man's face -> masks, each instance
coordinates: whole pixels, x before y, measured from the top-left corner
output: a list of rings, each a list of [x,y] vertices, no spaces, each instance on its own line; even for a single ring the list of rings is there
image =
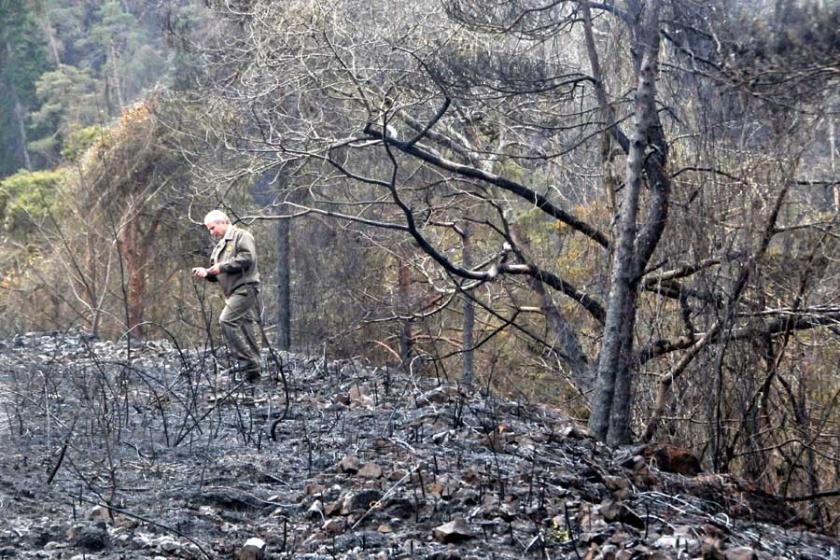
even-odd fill
[[[217,239],[221,239],[225,234],[229,225],[229,224],[222,222],[212,222],[205,224],[206,227],[213,237]]]

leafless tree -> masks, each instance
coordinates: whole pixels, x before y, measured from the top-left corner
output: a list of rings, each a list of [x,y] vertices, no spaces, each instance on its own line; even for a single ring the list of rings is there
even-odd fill
[[[309,0],[279,2],[213,3],[219,26],[199,47],[209,64],[206,94],[208,132],[237,155],[217,178],[223,185],[276,168],[294,169],[277,203],[259,216],[326,218],[358,231],[379,231],[381,247],[409,239],[419,250],[413,264],[430,294],[462,295],[476,304],[482,332],[459,350],[474,350],[499,333],[513,333],[551,359],[586,399],[591,430],[610,445],[657,437],[665,427],[691,433],[692,421],[704,424],[710,461],[721,468],[761,440],[771,418],[755,415],[772,397],[802,403],[784,369],[792,367],[791,343],[800,336],[832,338],[840,312],[826,279],[832,278],[836,215],[825,215],[807,189],[834,184],[831,177],[810,175],[809,170],[824,169],[836,150],[820,150],[837,67],[836,11],[802,3],[780,11],[768,3],[750,15],[730,3],[663,0],[613,2],[510,0],[490,4],[471,0],[420,3],[348,0],[327,5]],[[807,254],[807,281],[794,290],[767,283]],[[765,377],[746,382],[731,373],[745,351],[768,364]],[[734,431],[726,427],[735,412],[735,389],[747,411]],[[287,198],[296,188],[308,191],[305,203]],[[702,416],[675,414],[685,404]],[[462,252],[463,232],[469,232],[469,251]],[[767,24],[779,32],[767,35],[760,31]]]

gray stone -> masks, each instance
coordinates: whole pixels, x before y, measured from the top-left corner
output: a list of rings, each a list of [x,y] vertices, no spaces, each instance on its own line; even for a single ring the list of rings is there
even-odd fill
[[[599,510],[604,519],[609,522],[619,522],[628,524],[639,529],[643,529],[646,523],[634,512],[623,503],[609,501],[603,504]]]
[[[752,548],[746,547],[735,547],[724,550],[724,556],[726,560],[755,560],[757,557],[756,552]]]
[[[345,455],[339,463],[339,467],[341,471],[347,474],[355,474],[359,472],[360,466],[360,462],[358,458],[354,455]]]
[[[96,522],[101,522],[108,523],[110,520],[110,516],[108,508],[98,505],[90,509],[87,515],[87,519]]]
[[[375,463],[367,463],[358,471],[358,475],[364,478],[373,479],[377,479],[381,477],[383,472],[381,467]]]
[[[388,476],[388,480],[393,481],[398,481],[402,479],[402,478],[406,476],[407,472],[403,469],[395,468]]]
[[[321,496],[324,494],[325,490],[324,486],[320,484],[309,482],[304,487],[304,493],[309,496]]]
[[[377,490],[363,490],[356,493],[351,493],[344,497],[341,513],[345,515],[355,512],[362,511],[366,511],[382,498],[383,494]]]
[[[388,499],[383,508],[386,514],[391,518],[406,519],[413,517],[415,515],[417,508],[413,502],[405,498],[393,498],[389,500]]]
[[[463,518],[457,518],[452,521],[443,525],[433,528],[433,535],[436,540],[442,543],[446,544],[459,542],[473,538],[474,536],[466,522]]]
[[[598,550],[598,554],[595,556],[595,560],[615,560],[618,549],[615,545],[611,544],[605,544]]]
[[[323,524],[322,528],[326,533],[335,535],[341,533],[345,530],[346,526],[346,520],[343,518],[333,518],[328,520]]]
[[[662,536],[654,542],[654,546],[658,548],[664,549],[666,548],[686,551],[690,553],[700,548],[700,543],[695,539],[685,535],[675,534]]]
[[[248,539],[242,547],[236,552],[236,560],[263,560],[265,557],[266,542],[259,538],[253,537]]]
[[[360,531],[358,532],[353,532],[337,537],[335,543],[336,549],[342,551],[348,550],[352,548],[357,547],[363,550],[378,549],[387,545],[388,541],[387,537],[375,531]]]
[[[319,500],[315,500],[307,510],[307,517],[314,518],[324,518],[324,508],[322,502]]]
[[[240,510],[255,509],[262,509],[266,507],[266,503],[250,493],[236,488],[220,488],[206,488],[193,494],[190,499],[195,505],[209,505],[226,509]]]
[[[103,523],[85,526],[78,528],[71,529],[72,536],[71,543],[74,547],[83,548],[92,552],[100,551],[108,547],[110,543],[110,537]]]
[[[179,542],[172,537],[168,536],[165,536],[157,540],[156,547],[162,553],[172,554],[180,550],[181,546]]]
[[[343,505],[342,501],[339,500],[330,502],[325,505],[323,510],[326,516],[333,516],[341,514]]]

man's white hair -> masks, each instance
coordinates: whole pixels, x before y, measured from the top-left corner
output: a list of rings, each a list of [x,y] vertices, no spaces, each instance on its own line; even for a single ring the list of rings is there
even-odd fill
[[[229,217],[223,212],[219,210],[213,210],[208,212],[204,218],[203,222],[205,225],[213,223],[230,223]]]

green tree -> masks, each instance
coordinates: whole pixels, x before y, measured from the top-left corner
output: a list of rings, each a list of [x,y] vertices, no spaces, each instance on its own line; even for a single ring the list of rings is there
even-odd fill
[[[67,174],[66,170],[53,170],[49,171],[21,171],[0,181],[0,230],[5,237],[22,242],[34,240],[39,229],[49,222],[49,217],[53,212],[59,188],[66,180]]]
[[[43,73],[36,83],[36,90],[41,106],[30,114],[32,123],[53,133],[30,143],[31,148],[41,154],[54,164],[58,162],[59,153],[70,133],[75,130],[93,125],[103,121],[103,112],[97,102],[97,84],[90,71],[61,63],[56,69]]]
[[[137,16],[125,8],[123,3],[115,0],[110,0],[101,4],[95,14],[95,23],[91,25],[87,37],[80,41],[92,48],[93,59],[88,62],[98,70],[99,76],[104,85],[104,98],[109,114],[115,114],[142,93],[146,88],[155,84],[164,73],[165,59],[162,53],[159,36],[155,36],[147,30]]]
[[[20,0],[1,0],[0,5],[0,148],[0,176],[8,175],[20,169],[32,169],[41,163],[33,158],[27,145],[32,134],[28,131],[26,119],[28,113],[38,105],[34,88],[39,76],[49,67],[44,40],[33,9],[36,3]]]

